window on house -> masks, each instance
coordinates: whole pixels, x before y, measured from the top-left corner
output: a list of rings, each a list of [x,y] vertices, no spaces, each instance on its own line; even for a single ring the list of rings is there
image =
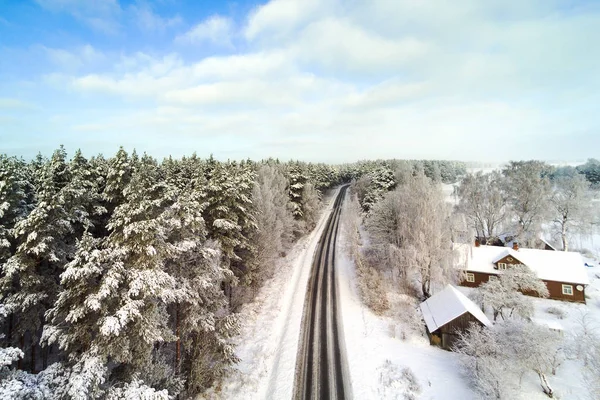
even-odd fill
[[[507,264],[505,263],[498,263],[498,269],[502,270],[506,270],[507,268]]]
[[[562,293],[565,295],[573,295],[573,286],[571,285],[567,285],[563,284],[562,287]]]
[[[475,278],[473,273],[466,273],[466,281],[469,282],[473,283],[475,282]]]

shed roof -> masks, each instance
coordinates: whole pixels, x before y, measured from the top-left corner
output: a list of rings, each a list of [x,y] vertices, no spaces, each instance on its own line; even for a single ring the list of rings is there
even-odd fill
[[[517,251],[503,247],[482,245],[478,247],[458,245],[460,259],[457,266],[468,271],[498,274],[502,272],[494,268],[494,263],[509,254],[529,267],[541,280],[589,285],[589,279],[580,254],[576,252],[552,251],[522,248]]]
[[[447,285],[445,289],[429,298],[420,305],[422,314],[428,328],[429,332],[434,332],[444,325],[452,321],[466,312],[468,312],[483,324],[491,327],[491,323],[479,307],[458,290],[451,285]]]

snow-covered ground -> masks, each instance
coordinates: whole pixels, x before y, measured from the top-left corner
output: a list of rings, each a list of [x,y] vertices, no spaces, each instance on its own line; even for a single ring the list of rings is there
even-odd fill
[[[591,283],[586,288],[586,304],[572,303],[556,300],[532,298],[535,308],[535,314],[533,319],[535,323],[545,325],[552,329],[556,329],[561,331],[566,344],[571,345],[575,342],[573,338],[583,330],[583,324],[596,333],[600,333],[600,267],[595,259],[584,258],[585,262],[591,263],[595,267],[586,269]],[[582,379],[583,366],[580,360],[567,358],[557,370],[557,374],[549,376],[550,383],[555,391],[555,397],[560,399],[593,400],[590,396]],[[549,398],[541,392],[538,377],[531,373],[523,377],[522,386],[522,399],[542,400]],[[459,287],[461,291],[467,295],[472,292],[473,288]],[[576,357],[572,350],[568,350],[570,357]],[[492,315],[488,312],[488,317],[492,320]]]
[[[402,337],[400,323],[388,317],[377,316],[362,304],[356,286],[354,265],[346,250],[344,220],[339,231],[336,261],[344,330],[352,390],[354,399],[402,399],[410,390],[408,382],[402,376],[403,369],[408,368],[413,372],[420,390],[415,399],[472,399],[476,397],[462,373],[458,355],[429,345],[423,329],[418,333]],[[309,235],[301,239],[278,265],[273,278],[265,285],[253,303],[244,306],[241,312],[243,322],[242,333],[237,339],[236,351],[241,360],[235,373],[227,377],[218,390],[206,394],[203,398],[220,399],[288,399],[292,397],[297,349],[305,294],[314,252],[332,205],[330,196],[316,229]],[[585,259],[596,267],[587,269],[592,284],[585,290],[588,298],[586,305],[543,299],[534,299],[536,310],[535,321],[563,331],[566,338],[578,331],[584,314],[588,323],[600,329],[600,268],[598,260]],[[550,378],[558,398],[587,399],[581,376],[581,363],[576,360],[566,360],[555,375]],[[536,375],[523,376],[521,399],[547,399],[540,389]],[[547,311],[552,307],[565,313],[563,319]],[[599,236],[589,239],[588,243],[600,243]],[[465,295],[472,289],[460,287]]]
[[[355,399],[404,399],[404,393],[409,389],[402,384],[402,378],[390,383],[390,378],[398,377],[396,372],[408,367],[414,373],[421,388],[419,399],[473,399],[475,396],[461,375],[459,363],[455,354],[429,345],[428,338],[417,336],[403,340],[397,334],[397,323],[388,317],[380,317],[374,314],[362,304],[356,288],[354,266],[343,246],[345,230],[342,225],[338,241],[336,263],[338,270],[341,306],[353,395]]]
[[[401,371],[406,366],[413,371],[422,390],[417,399],[470,399],[476,397],[462,373],[458,355],[429,345],[428,339],[423,335],[416,334],[403,340],[397,332],[402,330],[397,321],[375,315],[361,303],[355,284],[354,264],[344,249],[345,229],[341,226],[337,259],[344,328],[354,399],[391,399],[402,398],[407,389],[398,378],[395,385],[389,383],[390,365]],[[600,334],[600,259],[583,258],[585,262],[591,263],[595,267],[586,269],[591,283],[586,289],[587,305],[553,300],[532,298],[536,311],[534,321],[562,331],[566,343],[572,343],[571,338],[581,330],[583,320],[593,329]],[[556,393],[555,398],[568,399],[590,399],[582,378],[582,363],[576,359],[567,359],[549,379]],[[531,372],[524,375],[521,384],[521,399],[543,400],[548,398],[540,389],[538,377]],[[588,243],[600,243],[600,236],[588,239]],[[474,289],[460,287],[463,293],[467,294]],[[559,309],[564,315],[559,318],[553,309]]]
[[[316,228],[308,235],[299,240],[285,258],[281,259],[276,267],[273,278],[266,283],[252,303],[244,305],[241,311],[242,331],[237,338],[236,354],[242,360],[236,367],[236,371],[226,378],[219,389],[210,391],[199,398],[218,399],[291,399],[293,390],[296,358],[306,288],[317,244],[333,205],[333,199],[337,191],[328,195],[324,202],[326,204]]]

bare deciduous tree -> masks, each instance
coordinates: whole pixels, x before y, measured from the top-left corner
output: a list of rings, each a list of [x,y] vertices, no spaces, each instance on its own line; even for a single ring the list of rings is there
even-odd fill
[[[444,285],[456,279],[456,271],[452,268],[453,254],[450,238],[451,211],[449,205],[445,203],[443,194],[440,187],[422,174],[410,178],[407,184],[386,195],[382,200],[375,204],[367,221],[367,227],[371,236],[373,246],[394,255],[391,267],[399,269],[402,277],[410,283],[418,284],[424,298],[431,297],[433,284]]]
[[[556,233],[560,234],[561,239],[564,251],[568,251],[568,234],[574,228],[576,228],[590,217],[592,213],[591,204],[591,194],[589,188],[590,185],[583,175],[576,173],[570,175],[564,175],[556,177],[553,182],[553,192],[550,201],[552,206],[553,216],[552,222]]]
[[[537,277],[535,273],[526,266],[521,266],[515,266],[503,272],[498,278],[494,278],[480,285],[473,293],[471,297],[476,303],[490,307],[493,311],[495,321],[499,315],[503,320],[516,315],[525,318],[530,318],[534,312],[532,300],[522,293],[534,293],[542,297],[548,297],[548,290],[544,282]]]
[[[459,208],[467,217],[471,227],[476,231],[477,237],[487,239],[492,238],[498,235],[500,229],[507,218],[506,196],[502,190],[503,175],[496,171],[489,174],[483,174],[481,171],[476,174],[470,174],[465,177],[458,188],[458,194],[460,198]]]
[[[256,248],[256,263],[259,270],[257,278],[260,283],[272,272],[271,266],[277,257],[289,247],[293,240],[294,219],[287,191],[287,178],[276,166],[264,165],[257,170],[257,180],[254,186],[252,195],[257,229],[252,239]]]
[[[539,161],[511,161],[509,165],[501,171],[505,178],[504,183],[504,189],[516,226],[515,232],[518,239],[528,246],[532,245],[537,236],[542,224],[548,218],[548,199],[550,198],[551,188],[549,177],[552,168],[547,164]]]

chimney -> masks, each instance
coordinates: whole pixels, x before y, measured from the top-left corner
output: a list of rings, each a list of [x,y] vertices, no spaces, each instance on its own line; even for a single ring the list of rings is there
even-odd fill
[[[519,247],[518,242],[514,241],[513,242],[513,250],[518,251],[519,249]]]
[[[476,238],[475,241],[475,247],[480,247],[480,242],[479,238]]]

